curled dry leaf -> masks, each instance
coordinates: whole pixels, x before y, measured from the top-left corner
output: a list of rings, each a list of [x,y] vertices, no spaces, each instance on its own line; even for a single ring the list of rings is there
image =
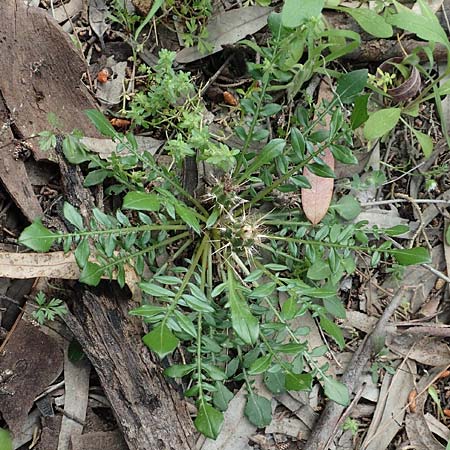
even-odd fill
[[[238,105],[238,101],[235,97],[234,95],[227,91],[225,91],[223,92],[223,96],[224,102],[228,105],[232,106],[236,106]]]
[[[97,81],[103,84],[104,83],[106,83],[111,76],[112,74],[112,69],[108,67],[106,67],[99,71],[99,72],[97,75]]]
[[[126,129],[131,125],[131,121],[126,119],[117,118],[113,118],[109,120],[111,124],[112,125],[117,129],[122,129],[120,130]]]
[[[415,388],[414,390],[411,390],[408,396],[409,411],[412,413],[414,413],[417,411],[416,398],[418,394]]]
[[[311,185],[311,189],[302,188],[301,192],[302,198],[302,206],[305,216],[314,224],[318,224],[327,213],[333,195],[334,181],[332,178],[324,178],[313,174],[305,167],[302,174],[307,178]],[[330,103],[333,98],[333,94],[329,86],[326,82],[322,81],[320,85],[317,103],[319,105],[325,100]],[[321,158],[333,171],[334,169],[334,158],[330,150],[327,148]],[[329,118],[325,116],[325,128],[329,127]]]

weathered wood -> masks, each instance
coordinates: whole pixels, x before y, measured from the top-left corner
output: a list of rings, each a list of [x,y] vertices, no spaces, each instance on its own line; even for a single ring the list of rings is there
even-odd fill
[[[80,294],[74,303],[73,313],[67,316],[66,323],[80,342],[96,371],[130,450],[144,449],[159,450],[191,450],[195,448],[194,440],[195,434],[190,416],[180,393],[171,386],[163,375],[161,365],[141,341],[144,331],[141,319],[128,314],[129,309],[135,306],[125,299],[120,297],[117,290],[110,289],[107,295],[86,291]]]
[[[0,91],[0,178],[2,183],[10,195],[12,199],[28,220],[32,221],[36,218],[43,215],[42,209],[33,191],[23,160],[15,157],[15,146],[21,143],[15,140],[12,128],[10,113],[4,102]]]
[[[1,0],[0,5],[0,74],[0,91],[19,133],[25,138],[49,128],[47,116],[51,112],[57,115],[61,122],[61,131],[71,131],[76,128],[82,129],[85,135],[96,137],[98,133],[85,115],[84,110],[96,107],[80,80],[81,75],[86,69],[85,65],[70,39],[69,35],[42,9],[26,6],[24,0]],[[40,151],[35,141],[31,142],[35,156],[39,159],[48,159],[50,154]]]

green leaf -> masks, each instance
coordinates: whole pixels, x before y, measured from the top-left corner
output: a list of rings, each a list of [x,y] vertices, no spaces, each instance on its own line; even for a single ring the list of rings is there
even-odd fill
[[[294,151],[298,157],[303,159],[303,158],[305,154],[305,140],[301,131],[297,128],[292,127],[294,128],[291,128],[290,139],[291,144]]]
[[[193,310],[199,312],[205,312],[210,313],[214,312],[214,309],[209,303],[199,299],[199,298],[192,295],[186,294],[182,296],[182,300],[184,300],[187,305],[188,306]]]
[[[372,35],[379,38],[388,38],[392,36],[393,32],[392,26],[381,16],[374,11],[370,9],[366,8],[352,8],[342,7],[338,9],[347,13],[358,23],[363,30]]]
[[[360,126],[367,120],[369,116],[367,111],[367,107],[368,101],[370,94],[366,94],[360,96],[356,98],[354,104],[354,108],[351,114],[350,121],[352,130],[356,129]]]
[[[254,289],[249,295],[249,297],[254,298],[265,298],[271,295],[274,291],[276,287],[276,283],[274,282],[268,282],[266,283],[261,285]]]
[[[291,343],[281,344],[277,345],[276,348],[278,352],[289,354],[297,354],[303,352],[306,348],[306,344],[302,343],[290,342]]]
[[[447,245],[450,245],[450,225],[448,225],[446,230],[445,237]]]
[[[298,307],[297,301],[295,297],[291,296],[283,303],[281,311],[281,317],[286,320],[292,320],[296,315],[299,310],[299,305]]]
[[[224,412],[228,407],[229,402],[233,399],[234,395],[222,382],[218,381],[215,384],[216,390],[213,394],[213,402],[215,407]]]
[[[241,177],[241,180],[246,180],[250,175],[258,170],[262,166],[266,164],[273,163],[273,159],[281,155],[286,145],[286,140],[277,138],[272,140],[267,144],[263,148],[256,156],[245,172]]]
[[[149,318],[162,314],[166,311],[166,307],[147,304],[146,304],[131,310],[129,312],[130,315],[135,315],[140,316],[145,318]]]
[[[186,206],[181,203],[177,202],[175,205],[175,209],[178,216],[188,225],[195,231],[200,234],[201,228],[198,220],[192,209]]]
[[[246,282],[251,282],[256,281],[263,275],[263,271],[260,269],[256,269],[247,276],[244,280]]]
[[[118,134],[117,132],[111,124],[101,112],[97,110],[91,109],[93,110],[86,110],[86,114],[91,121],[100,133],[108,137],[112,138],[117,136]]]
[[[13,450],[13,445],[11,436],[9,431],[5,429],[1,428],[0,429],[0,449],[3,450]]]
[[[406,225],[397,225],[392,227],[384,229],[383,228],[383,233],[387,234],[388,236],[392,236],[392,237],[401,235],[406,233],[409,231],[409,227]]]
[[[371,140],[379,138],[383,136],[395,127],[400,118],[401,112],[401,108],[385,108],[387,109],[382,109],[370,115],[364,126],[364,135],[366,139]]]
[[[308,279],[315,280],[322,280],[328,277],[331,273],[331,271],[329,266],[325,261],[318,259],[313,265],[309,267],[307,274]]]
[[[361,207],[359,203],[354,196],[350,195],[345,195],[334,205],[332,206],[340,216],[346,220],[353,220],[359,215],[361,211]]]
[[[154,0],[156,1],[152,2],[152,6],[144,19],[137,29],[134,36],[134,41],[137,42],[140,34],[145,27],[150,22],[164,2],[164,0]]]
[[[343,406],[347,406],[349,404],[350,400],[349,394],[348,390],[346,386],[335,379],[330,377],[324,377],[323,379],[325,395],[331,400]]]
[[[195,338],[197,337],[197,331],[192,321],[188,316],[184,314],[179,311],[175,311],[176,321],[177,323],[183,331],[192,337]]]
[[[237,335],[247,344],[255,344],[259,335],[259,322],[251,313],[249,307],[244,299],[241,299],[236,289],[234,276],[231,268],[228,268],[228,287],[229,301],[231,312],[232,326]]]
[[[83,225],[83,221],[82,217],[78,211],[69,203],[68,202],[64,202],[63,211],[64,216],[68,222],[69,222],[73,225],[79,230],[83,230],[84,226]]]
[[[110,173],[110,171],[103,169],[99,169],[89,172],[88,174],[85,178],[84,182],[84,186],[87,187],[94,186],[102,183],[105,179]]]
[[[212,380],[217,381],[222,381],[227,379],[227,376],[225,372],[221,369],[213,365],[212,365],[204,363],[202,365],[203,370],[207,373]]]
[[[176,364],[169,367],[164,370],[164,375],[173,378],[181,378],[193,371],[196,367],[196,364]]]
[[[285,373],[279,367],[278,370],[273,371],[271,369],[265,373],[264,378],[264,382],[267,387],[272,393],[277,395],[285,392]]]
[[[429,158],[431,155],[433,151],[434,146],[432,138],[428,135],[417,130],[413,129],[412,130],[424,154],[425,158]]]
[[[265,105],[264,106],[261,110],[259,114],[263,117],[269,117],[278,113],[281,111],[282,107],[280,104],[274,103],[270,103]]]
[[[201,433],[207,437],[212,439],[216,439],[219,433],[223,423],[224,418],[222,412],[216,409],[204,401],[201,401],[198,411],[198,414],[194,422],[196,429]]]
[[[342,102],[345,103],[353,101],[354,97],[362,92],[366,85],[368,76],[368,69],[360,69],[345,74],[340,77],[337,84],[336,92]]]
[[[100,265],[88,261],[83,268],[80,276],[79,281],[85,284],[92,286],[97,286],[99,283],[104,273],[104,269]]]
[[[86,264],[88,260],[90,253],[89,243],[87,239],[86,238],[81,240],[81,241],[78,245],[74,253],[75,258],[77,263],[80,268],[83,268]]]
[[[341,145],[335,144],[329,146],[331,152],[335,158],[337,160],[345,164],[358,164],[358,160],[354,155],[352,151],[349,147]]]
[[[415,248],[407,249],[391,249],[388,253],[394,257],[399,264],[404,266],[420,264],[431,263],[431,259],[429,253],[427,249],[420,247]]]
[[[324,0],[302,0],[300,5],[299,0],[285,0],[284,3],[281,14],[282,26],[289,28],[296,28],[307,20],[316,17],[320,15],[324,5]]]
[[[289,270],[289,268],[285,265],[278,264],[272,263],[268,263],[270,264],[266,264],[265,267],[267,270],[278,271],[282,271]]]
[[[214,208],[212,212],[208,218],[206,224],[206,228],[209,229],[213,227],[213,226],[217,221],[220,215],[220,209],[218,208]]]
[[[178,345],[179,341],[166,325],[161,324],[156,327],[150,332],[145,335],[142,339],[144,343],[148,348],[154,352],[162,359],[166,356],[172,353]]]
[[[63,153],[66,159],[72,164],[81,164],[81,163],[89,160],[90,158],[86,152],[84,147],[79,141],[78,137],[71,135],[67,135],[63,141]]]
[[[172,291],[161,286],[155,284],[150,281],[145,281],[147,282],[141,282],[139,285],[143,292],[154,297],[174,297],[175,293]]]
[[[40,136],[39,143],[39,145],[42,151],[47,151],[56,146],[56,136],[53,132],[49,131],[43,131],[37,134]]]
[[[328,166],[325,164],[313,163],[307,165],[308,170],[314,174],[320,177],[327,178],[336,178],[336,177],[333,170]]]
[[[346,317],[346,311],[340,299],[336,296],[337,297],[332,297],[324,299],[323,298],[323,302],[324,306],[328,313],[329,313],[333,316],[338,318],[345,319]]]
[[[259,358],[251,364],[251,365],[248,371],[249,375],[255,375],[260,374],[264,372],[270,367],[272,360],[272,356],[273,355],[269,354]]]
[[[133,191],[126,194],[123,201],[123,208],[126,209],[145,211],[158,211],[160,207],[160,201],[158,195],[144,192]]]
[[[26,246],[31,249],[38,252],[48,252],[54,242],[58,236],[43,226],[41,220],[39,219],[29,226],[24,229],[20,236],[18,240],[19,243]]]
[[[450,44],[447,37],[436,16],[423,0],[418,0],[422,14],[418,14],[394,0],[393,2],[397,10],[397,14],[390,15],[387,19],[388,22],[393,25],[417,35],[420,38],[426,41],[438,42],[450,49]]]
[[[306,391],[310,391],[312,387],[313,377],[310,373],[296,374],[291,372],[287,372],[285,380],[285,386],[287,390],[300,391],[304,390]]]
[[[245,416],[247,417],[250,422],[259,428],[262,428],[270,424],[272,419],[272,415],[271,402],[266,398],[252,393],[248,396],[246,405],[244,411]]]
[[[340,350],[341,350],[345,347],[345,343],[342,331],[336,324],[323,315],[320,315],[320,325],[323,330],[334,339],[339,346]]]

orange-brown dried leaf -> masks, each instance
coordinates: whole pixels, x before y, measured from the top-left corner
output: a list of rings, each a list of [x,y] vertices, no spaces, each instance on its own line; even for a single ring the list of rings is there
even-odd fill
[[[412,390],[411,390],[408,396],[408,399],[409,409],[411,413],[416,413],[417,409],[416,400],[417,395],[418,395],[417,391],[414,389]]]
[[[238,101],[235,97],[234,95],[227,91],[224,91],[223,94],[224,102],[228,105],[232,106],[236,106],[238,105]]]
[[[116,118],[112,118],[111,120],[110,118],[110,123],[117,129],[126,129],[131,125],[131,121],[126,119]]]
[[[334,186],[334,180],[331,178],[324,178],[313,174],[305,167],[302,174],[307,178],[311,185],[311,189],[302,188],[301,192],[302,198],[302,206],[305,216],[314,224],[318,224],[326,214],[332,199]],[[322,81],[320,85],[317,103],[319,105],[325,100],[330,103],[333,98],[333,93],[327,83]],[[325,149],[324,154],[320,156],[323,161],[334,171],[334,157],[329,149]],[[329,116],[325,116],[325,126],[317,126],[318,129],[325,129],[329,128],[330,122]]]
[[[100,70],[97,75],[97,80],[98,82],[103,84],[107,82],[111,75],[111,69],[107,68],[103,68],[105,69]]]

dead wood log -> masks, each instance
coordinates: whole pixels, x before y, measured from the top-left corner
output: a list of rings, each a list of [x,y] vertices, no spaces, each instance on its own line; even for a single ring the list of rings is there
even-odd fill
[[[85,114],[83,110],[95,108],[95,104],[80,80],[82,74],[87,68],[69,37],[49,14],[41,8],[28,7],[23,0],[1,0],[0,5],[0,73],[0,91],[16,128],[17,137],[26,138],[49,128],[47,117],[49,112],[57,115],[61,121],[60,132],[70,132],[75,128],[82,129],[86,136],[98,137],[98,133]],[[42,152],[33,140],[29,142],[37,159],[48,159],[51,154]]]
[[[108,294],[86,291],[79,293],[73,307],[73,312],[66,317],[66,323],[79,341],[95,369],[112,407],[115,416],[130,450],[150,449],[155,450],[191,450],[195,448],[194,440],[195,434],[190,416],[180,393],[171,386],[163,375],[161,365],[140,340],[144,332],[141,319],[128,314],[129,309],[136,305],[132,305],[112,288],[107,290]]]

